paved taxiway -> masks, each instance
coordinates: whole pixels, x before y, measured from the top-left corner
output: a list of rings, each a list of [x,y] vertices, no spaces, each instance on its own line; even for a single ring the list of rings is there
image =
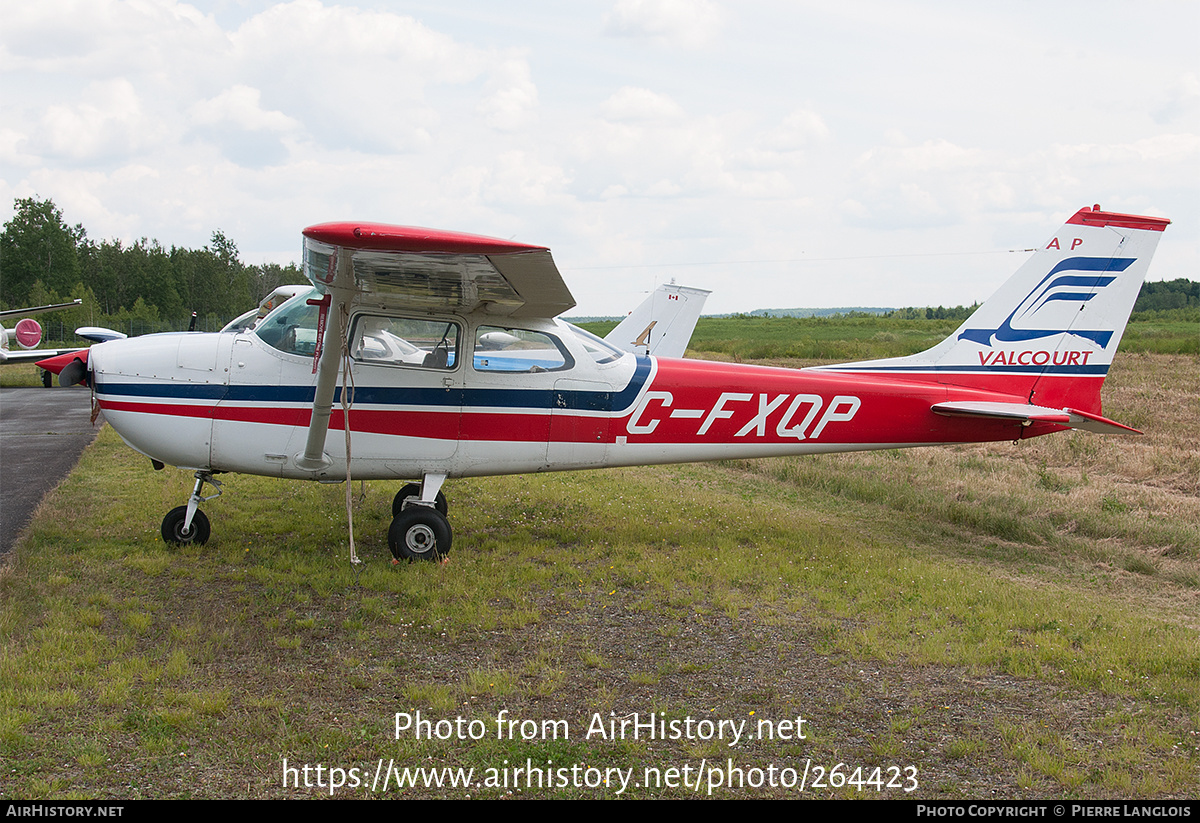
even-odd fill
[[[90,422],[90,390],[80,387],[66,389],[52,388],[0,388],[0,555],[7,553],[45,494],[56,486],[76,464],[84,447],[93,441],[98,431]]]

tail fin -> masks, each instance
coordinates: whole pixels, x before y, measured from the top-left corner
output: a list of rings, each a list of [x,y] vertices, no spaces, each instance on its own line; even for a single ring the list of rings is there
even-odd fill
[[[1104,212],[1098,207],[1081,209],[950,337],[928,351],[908,357],[824,367],[829,370],[900,375],[999,393],[1042,407],[1077,410],[1094,414],[1100,413],[1100,389],[1120,341],[1161,234],[1170,221],[1163,218]]]
[[[605,337],[606,341],[625,351],[667,357],[683,357],[709,291],[672,284],[658,286],[651,296],[625,318]]]

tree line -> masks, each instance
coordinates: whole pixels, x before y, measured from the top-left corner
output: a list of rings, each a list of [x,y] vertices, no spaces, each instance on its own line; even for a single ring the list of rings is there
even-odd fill
[[[1172,281],[1147,282],[1143,284],[1134,308],[1134,312],[1157,311],[1166,311],[1174,309],[1195,308],[1200,307],[1200,282],[1180,278]]]
[[[214,329],[248,310],[279,285],[306,282],[297,265],[247,265],[241,261],[236,244],[220,230],[213,231],[210,243],[201,249],[165,248],[156,240],[143,238],[132,243],[113,240],[92,241],[81,224],[68,225],[61,210],[49,199],[17,198],[12,219],[5,223],[0,238],[0,308],[17,308],[82,299],[82,306],[52,316],[54,326],[102,325],[136,333],[186,327],[193,311],[198,314],[200,328]]]
[[[54,327],[70,330],[82,325],[108,326],[132,334],[187,328],[192,312],[198,313],[198,329],[214,330],[249,309],[279,285],[306,282],[297,265],[247,265],[240,260],[236,244],[220,230],[213,231],[210,243],[201,249],[165,248],[156,240],[143,238],[127,245],[119,240],[92,241],[81,224],[69,225],[52,200],[32,197],[15,199],[14,217],[5,223],[0,240],[0,308],[15,308],[82,299],[82,306],[57,313],[46,326],[50,338],[55,339]],[[1200,308],[1200,283],[1184,279],[1144,283],[1134,310],[1139,312]],[[894,319],[965,320],[978,305],[967,307],[905,307],[883,315]]]

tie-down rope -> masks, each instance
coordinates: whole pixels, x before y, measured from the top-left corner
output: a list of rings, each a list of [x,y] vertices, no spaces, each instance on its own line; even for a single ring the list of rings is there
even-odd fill
[[[341,404],[343,412],[343,426],[345,438],[346,466],[346,477],[345,481],[347,518],[349,537],[350,559],[353,564],[361,563],[356,554],[354,543],[353,510],[351,467],[351,431],[349,413],[353,402],[354,380],[351,368],[352,362],[349,344],[349,312],[344,300],[339,305],[341,324],[341,339],[342,379]]]

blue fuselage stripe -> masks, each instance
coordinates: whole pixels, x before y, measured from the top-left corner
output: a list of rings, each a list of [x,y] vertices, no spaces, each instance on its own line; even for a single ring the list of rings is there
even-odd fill
[[[428,388],[361,386],[354,388],[353,400],[354,404],[406,406],[434,406],[532,409],[541,411],[555,408],[582,411],[610,412],[624,410],[632,405],[649,375],[651,358],[638,357],[634,374],[625,388],[618,392],[544,389],[516,389]],[[98,380],[96,384],[97,395],[238,403],[243,402],[312,405],[315,395],[315,386],[223,385],[174,382],[128,383]],[[334,403],[340,403],[341,388],[335,390]]]

